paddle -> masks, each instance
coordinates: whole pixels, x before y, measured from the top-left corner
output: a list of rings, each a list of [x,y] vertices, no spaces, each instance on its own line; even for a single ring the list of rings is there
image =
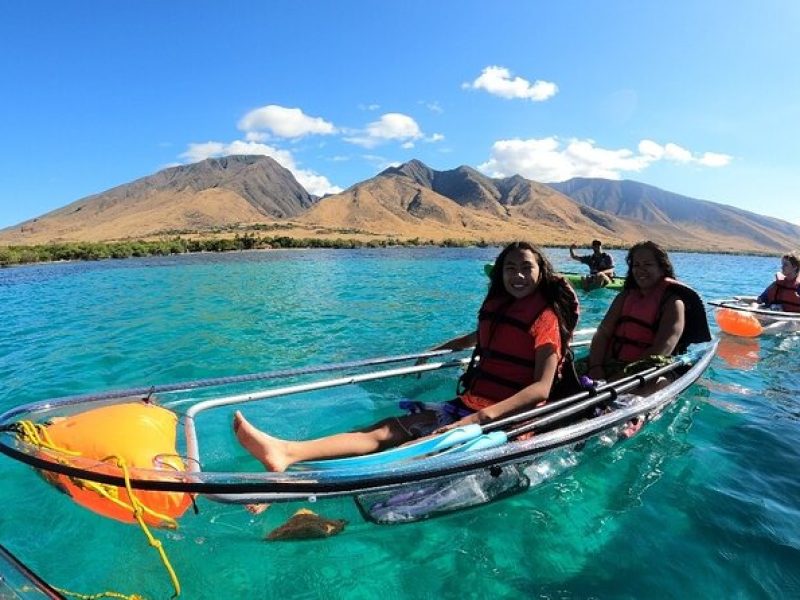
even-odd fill
[[[595,394],[585,395],[579,394],[521,413],[497,420],[483,426],[483,435],[459,446],[451,448],[446,452],[457,452],[488,449],[499,446],[520,435],[531,432],[579,413],[593,406],[615,398],[620,394],[631,391],[664,375],[680,367],[693,363],[697,358],[697,352],[680,356],[672,363],[659,367],[652,367],[595,389]],[[514,429],[503,431],[506,426],[522,421],[526,421],[546,413],[554,413],[525,423]]]
[[[455,428],[438,435],[426,438],[412,443],[371,454],[335,459],[298,462],[293,468],[320,470],[342,469],[356,467],[382,466],[399,461],[422,457],[428,454],[445,451],[463,445],[464,450],[498,446],[508,442],[509,438],[532,430],[545,424],[554,422],[596,404],[615,397],[621,391],[626,392],[696,360],[699,353],[695,352],[676,357],[676,361],[661,367],[651,367],[641,372],[578,394],[482,425],[474,424]],[[555,414],[518,428],[525,431],[505,432],[500,430],[508,425],[525,421],[550,413]]]

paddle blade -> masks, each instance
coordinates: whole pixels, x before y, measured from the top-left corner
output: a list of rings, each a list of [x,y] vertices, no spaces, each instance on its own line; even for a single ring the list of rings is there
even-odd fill
[[[475,451],[499,447],[507,443],[508,439],[506,432],[498,430],[483,435],[457,446],[451,448],[444,453],[450,454],[458,452]]]

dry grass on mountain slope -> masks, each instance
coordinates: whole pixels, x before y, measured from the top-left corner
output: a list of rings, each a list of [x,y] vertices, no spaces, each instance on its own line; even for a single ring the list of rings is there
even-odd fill
[[[132,206],[120,202],[101,210],[86,206],[68,213],[62,211],[23,223],[22,226],[0,233],[0,243],[12,245],[29,245],[63,241],[107,241],[158,236],[165,232],[194,231],[207,230],[239,224],[257,224],[269,220],[240,196],[228,190],[218,189],[210,189],[197,193],[184,193],[164,195],[159,192],[148,195]]]

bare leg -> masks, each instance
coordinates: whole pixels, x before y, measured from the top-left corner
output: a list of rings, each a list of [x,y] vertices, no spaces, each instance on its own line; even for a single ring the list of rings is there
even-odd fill
[[[240,444],[270,471],[283,471],[291,465],[304,460],[313,460],[362,455],[399,445],[412,439],[405,424],[415,416],[387,419],[365,430],[338,434],[305,441],[291,441],[269,436],[251,424],[237,410],[233,422],[234,432]]]

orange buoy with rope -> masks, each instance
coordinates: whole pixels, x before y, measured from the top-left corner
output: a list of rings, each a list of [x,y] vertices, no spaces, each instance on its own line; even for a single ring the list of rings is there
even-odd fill
[[[152,478],[152,471],[176,472],[185,470],[184,462],[176,452],[176,437],[177,415],[168,409],[146,402],[128,402],[93,409],[57,420],[42,428],[42,438],[47,440],[47,446],[70,457],[59,456],[59,460],[94,472],[121,476],[123,471],[142,469],[152,470],[144,476]],[[149,525],[175,527],[175,519],[181,516],[191,504],[192,499],[189,493],[137,490],[133,499],[126,488],[100,484],[55,473],[46,473],[44,478],[72,497],[76,503],[107,517],[129,523],[137,522],[132,508],[141,504],[144,522]]]
[[[763,327],[754,314],[729,308],[721,308],[715,311],[715,319],[721,330],[726,333],[742,337],[758,337],[763,331]]]

